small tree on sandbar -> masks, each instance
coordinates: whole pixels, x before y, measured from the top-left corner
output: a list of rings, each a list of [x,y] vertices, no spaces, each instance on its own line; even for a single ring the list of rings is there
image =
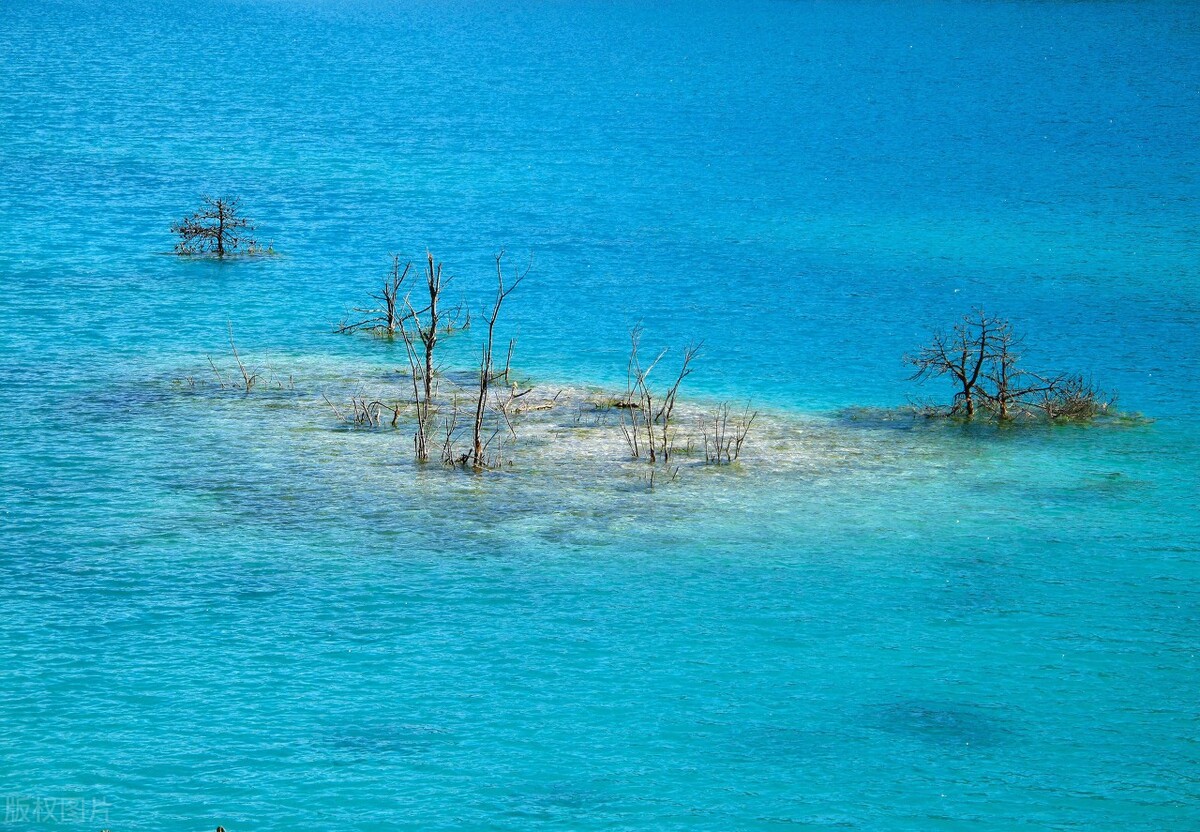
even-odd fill
[[[249,220],[241,215],[241,203],[238,197],[215,197],[202,196],[202,205],[200,209],[171,226],[171,230],[179,239],[175,246],[176,253],[183,255],[213,255],[221,259],[229,254],[258,251],[258,243],[251,235],[255,228]]]

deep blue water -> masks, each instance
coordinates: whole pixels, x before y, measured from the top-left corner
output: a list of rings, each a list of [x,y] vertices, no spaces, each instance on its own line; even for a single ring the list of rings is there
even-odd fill
[[[198,829],[765,828],[1162,830],[1200,828],[1200,505],[1200,225],[1200,6],[1166,2],[385,3],[284,0],[96,3],[7,0],[0,7],[0,783],[12,828]],[[329,330],[379,282],[394,251],[419,258],[428,246],[447,265],[453,299],[481,306],[492,286],[494,252],[534,266],[501,320],[521,372],[539,384],[623,385],[628,327],[641,320],[650,346],[706,341],[687,395],[752,401],[808,438],[783,463],[719,472],[688,464],[678,483],[649,492],[619,458],[555,466],[536,448],[516,449],[512,470],[476,477],[414,467],[407,432],[341,430],[319,396],[360,385],[403,393],[401,346]],[[896,406],[917,393],[900,358],[976,304],[1011,317],[1027,334],[1030,364],[1087,372],[1150,423],[1008,431],[847,423],[833,415],[846,406]],[[220,264],[172,257],[169,226],[208,193],[236,193],[280,256]],[[247,357],[297,388],[237,396],[212,391],[208,354],[228,367],[227,321]],[[449,365],[471,366],[477,335],[446,340]],[[85,800],[82,823],[36,802]]]

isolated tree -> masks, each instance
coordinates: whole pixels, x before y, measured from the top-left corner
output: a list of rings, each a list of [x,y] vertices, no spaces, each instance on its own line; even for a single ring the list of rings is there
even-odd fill
[[[258,243],[250,234],[256,229],[251,222],[240,214],[241,204],[238,197],[216,197],[202,196],[202,208],[171,227],[171,231],[179,237],[174,250],[180,255],[214,255],[219,258],[242,251],[252,251],[257,249]]]

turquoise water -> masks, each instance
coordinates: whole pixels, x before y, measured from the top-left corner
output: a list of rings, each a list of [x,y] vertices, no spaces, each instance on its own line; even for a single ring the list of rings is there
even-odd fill
[[[293,0],[96,3],[7,0],[0,9],[0,487],[0,788],[11,828],[164,829],[751,829],[764,828],[1161,830],[1200,828],[1200,511],[1200,262],[1197,258],[1200,8],[1188,3],[514,3],[498,4]],[[685,462],[678,482],[648,490],[642,467],[591,441],[567,411],[545,417],[575,456],[534,441],[513,447],[511,469],[479,477],[413,466],[409,432],[346,430],[322,401],[364,390],[403,395],[399,346],[329,331],[384,275],[392,250],[419,257],[428,245],[448,265],[452,300],[484,301],[497,248],[534,267],[504,312],[520,371],[542,388],[623,385],[627,328],[641,319],[649,346],[707,341],[686,392],[697,401],[752,399],[766,413],[743,466],[721,472]],[[982,303],[1027,329],[1031,364],[1089,372],[1150,423],[1005,431],[842,419],[843,407],[901,405],[914,391],[900,359],[928,330]],[[168,228],[206,192],[236,192],[280,256],[222,264],[173,258]],[[248,361],[284,382],[243,395],[214,386],[207,356],[228,371],[227,321]],[[445,341],[448,365],[470,366],[476,332]],[[85,801],[81,822],[53,800]]]

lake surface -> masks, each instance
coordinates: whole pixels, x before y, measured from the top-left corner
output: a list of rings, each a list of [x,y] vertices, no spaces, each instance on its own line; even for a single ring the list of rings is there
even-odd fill
[[[1200,828],[1200,180],[1200,6],[1167,2],[1010,2],[482,3],[279,0],[96,3],[6,0],[0,11],[0,784],[11,828],[162,829],[766,829],[770,828],[1163,830]],[[514,366],[540,388],[622,389],[630,326],[644,324],[646,349],[706,342],[683,394],[693,402],[750,401],[765,414],[743,465],[721,470],[683,460],[678,482],[647,488],[644,465],[591,445],[563,464],[544,443],[515,444],[508,468],[480,476],[413,464],[409,430],[348,430],[321,399],[407,391],[403,345],[330,330],[384,278],[393,251],[419,259],[429,247],[454,277],[447,297],[480,310],[494,287],[494,253],[531,272],[504,308],[499,337],[517,337]],[[1030,365],[1088,373],[1146,422],[1011,430],[842,417],[845,407],[890,407],[948,391],[909,383],[902,356],[976,305],[1010,317],[1026,334]],[[279,256],[220,263],[172,256],[169,228],[206,194],[235,193]],[[265,379],[250,395],[218,388],[208,358],[229,374],[228,324],[243,356]],[[446,366],[465,372],[477,358],[479,327],[445,340]]]

